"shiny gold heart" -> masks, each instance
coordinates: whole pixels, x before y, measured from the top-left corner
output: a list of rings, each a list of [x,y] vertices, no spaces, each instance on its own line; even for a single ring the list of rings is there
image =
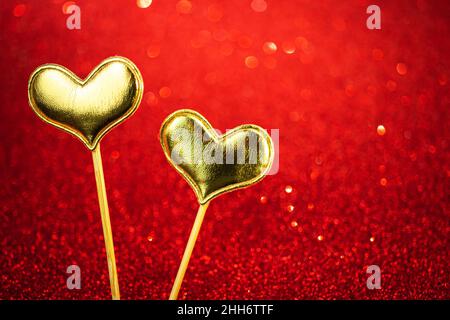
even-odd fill
[[[94,69],[83,81],[69,70],[59,65],[50,64],[42,65],[34,71],[30,78],[28,86],[29,103],[36,114],[45,121],[79,138],[90,150],[94,150],[100,140],[108,131],[134,113],[142,99],[143,89],[143,82],[141,74],[135,65],[128,59],[121,57],[112,57],[105,60]]]
[[[188,182],[194,190],[200,205],[224,193],[251,185],[261,180],[270,169],[274,158],[273,143],[267,132],[259,126],[253,125],[244,125],[237,127],[223,135],[219,136],[205,118],[195,111],[185,109],[174,112],[163,122],[160,133],[161,145],[168,160],[171,164]]]

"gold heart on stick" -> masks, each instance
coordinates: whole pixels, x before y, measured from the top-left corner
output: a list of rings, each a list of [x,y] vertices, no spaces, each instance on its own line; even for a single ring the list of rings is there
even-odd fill
[[[186,179],[193,189],[200,204],[204,204],[216,197],[224,193],[251,185],[261,180],[270,169],[274,158],[273,143],[271,138],[265,130],[255,125],[242,125],[229,131],[223,135],[219,135],[202,115],[192,110],[183,109],[175,112],[166,118],[162,125],[160,132],[161,145],[168,160],[175,169]]]
[[[112,57],[105,60],[92,71],[83,81],[67,69],[59,65],[47,64],[36,69],[31,76],[28,85],[28,93],[30,106],[41,119],[79,138],[92,152],[93,162],[105,245],[112,298],[120,301],[120,294],[108,204],[100,148],[100,140],[112,128],[133,114],[141,101],[143,92],[143,82],[141,74],[135,65],[128,59],[121,57]]]
[[[86,79],[82,80],[63,66],[52,64],[48,64],[41,66],[34,71],[30,78],[28,86],[29,102],[35,113],[43,120],[79,138],[90,150],[94,150],[103,136],[115,126],[133,114],[141,101],[143,92],[143,80],[138,68],[128,59],[119,56],[106,59],[91,72]]]
[[[178,296],[206,211],[212,199],[224,193],[251,185],[261,180],[270,169],[274,158],[274,149],[272,139],[264,129],[255,125],[242,125],[231,130],[222,135],[218,134],[204,117],[195,111],[184,109],[173,113],[164,120],[160,132],[160,141],[166,157],[170,163],[188,182],[194,190],[200,205],[169,297],[170,300],[176,300]]]

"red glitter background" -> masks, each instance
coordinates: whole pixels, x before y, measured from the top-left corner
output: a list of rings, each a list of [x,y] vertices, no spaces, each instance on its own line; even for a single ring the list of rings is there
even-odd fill
[[[375,1],[255,1],[155,1],[147,8],[139,8],[135,1],[76,1],[81,9],[81,30],[67,30],[62,1],[0,1],[1,80],[0,217],[0,299],[111,299],[91,154],[77,139],[40,121],[27,104],[27,81],[34,68],[48,62],[62,64],[82,77],[109,55],[122,55],[134,61],[144,75],[145,96],[136,114],[101,140],[122,299],[167,299],[198,207],[193,191],[168,164],[159,145],[158,133],[162,120],[176,109],[187,107],[199,111],[220,131],[248,122],[280,130],[280,171],[252,187],[219,197],[210,205],[179,296],[185,299],[449,299],[449,118],[450,1],[376,1],[382,11],[382,30],[367,30],[365,9]],[[81,267],[82,290],[66,289],[66,267],[74,263]],[[366,288],[367,265],[379,265],[383,276],[380,291]]]

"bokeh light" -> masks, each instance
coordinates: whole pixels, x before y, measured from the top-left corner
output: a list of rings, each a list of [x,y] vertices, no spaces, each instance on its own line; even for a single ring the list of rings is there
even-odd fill
[[[291,54],[295,53],[296,49],[295,42],[291,41],[284,41],[282,44],[282,48],[285,53],[287,54]]]
[[[257,67],[259,63],[258,59],[254,56],[249,56],[245,58],[245,64],[248,68],[253,69]]]
[[[14,7],[13,11],[13,15],[16,17],[21,17],[25,14],[27,10],[27,6],[26,5],[22,3],[23,4],[18,4]]]
[[[147,8],[152,4],[152,0],[137,0],[136,2],[138,7],[141,8]]]
[[[169,87],[165,86],[163,87],[161,87],[159,91],[159,94],[161,98],[166,98],[170,97],[171,93],[172,95],[172,91]]]
[[[160,45],[154,44],[147,46],[147,50],[146,52],[148,57],[151,58],[155,58],[159,56],[160,52]]]
[[[210,5],[207,9],[207,14],[208,20],[210,20],[212,22],[218,22],[222,19],[223,13],[221,8],[217,5]]]
[[[187,14],[191,13],[192,8],[192,4],[191,1],[185,0],[181,0],[177,2],[176,7],[177,12],[181,13],[182,14]]]
[[[267,7],[267,2],[264,0],[252,0],[251,4],[251,8],[256,12],[260,13],[266,11]]]
[[[265,42],[263,46],[263,49],[264,53],[269,54],[273,54],[277,51],[277,47],[275,43],[273,42]]]
[[[377,127],[377,131],[378,135],[383,136],[385,135],[386,131],[386,130],[384,126],[385,125],[378,125]]]
[[[407,73],[407,67],[405,63],[398,63],[396,67],[396,69],[399,75],[406,75]]]

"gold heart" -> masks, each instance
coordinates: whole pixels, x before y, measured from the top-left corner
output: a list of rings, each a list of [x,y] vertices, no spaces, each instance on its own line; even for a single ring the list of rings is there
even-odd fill
[[[274,158],[273,143],[271,138],[265,130],[255,125],[242,125],[219,136],[206,119],[195,111],[184,109],[175,112],[166,118],[161,127],[160,138],[163,150],[168,160],[175,169],[186,179],[193,189],[200,204],[203,204],[224,193],[251,185],[261,180],[270,169]]]
[[[102,62],[90,73],[86,79],[82,80],[63,66],[52,64],[42,65],[34,71],[30,78],[28,86],[29,104],[36,114],[46,122],[55,126],[79,138],[90,150],[94,150],[103,136],[115,126],[133,114],[141,101],[143,92],[143,80],[138,68],[128,59],[121,57],[110,57]]]

